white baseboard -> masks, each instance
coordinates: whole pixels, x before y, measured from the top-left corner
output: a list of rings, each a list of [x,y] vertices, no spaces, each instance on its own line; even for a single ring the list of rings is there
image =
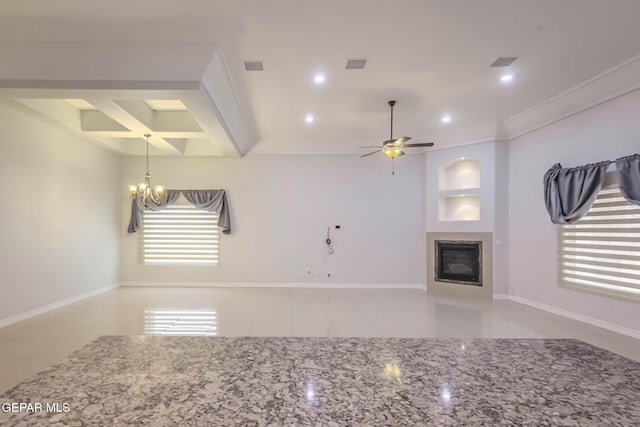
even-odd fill
[[[194,287],[217,288],[315,288],[329,288],[333,289],[337,288],[350,289],[420,289],[424,290],[426,288],[421,284],[397,284],[375,283],[295,283],[278,282],[272,283],[244,282],[122,282],[120,286],[127,287]]]
[[[84,293],[56,302],[4,319],[0,319],[0,328],[37,316],[41,315],[64,306],[72,304],[115,289],[121,286],[119,283],[114,285],[108,286]]]
[[[509,295],[508,299],[512,301],[568,318],[592,325],[598,327],[617,333],[635,338],[640,340],[640,331],[605,321],[592,317],[559,308],[542,303],[517,296]]]
[[[507,294],[494,294],[493,296],[493,300],[508,300],[510,296]]]

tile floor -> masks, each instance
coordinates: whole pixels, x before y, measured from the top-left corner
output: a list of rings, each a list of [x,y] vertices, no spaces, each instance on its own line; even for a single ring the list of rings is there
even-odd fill
[[[101,335],[205,335],[228,336],[390,337],[490,338],[576,338],[640,362],[640,341],[508,301],[482,301],[433,297],[420,290],[295,289],[224,288],[121,288],[98,296],[4,328],[0,328],[0,393],[58,361]]]

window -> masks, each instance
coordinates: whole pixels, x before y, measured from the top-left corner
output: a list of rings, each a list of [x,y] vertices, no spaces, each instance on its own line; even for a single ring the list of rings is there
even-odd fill
[[[164,210],[155,212],[146,210],[143,214],[143,231],[141,235],[142,241],[140,247],[141,258],[145,264],[178,265],[188,264],[209,265],[217,265],[219,258],[219,229],[217,225],[218,214],[197,209],[189,205],[173,205]]]
[[[559,257],[559,279],[561,285],[626,298],[640,300],[640,207],[625,200],[616,184],[602,189],[588,214],[572,225],[563,225],[558,227]]]

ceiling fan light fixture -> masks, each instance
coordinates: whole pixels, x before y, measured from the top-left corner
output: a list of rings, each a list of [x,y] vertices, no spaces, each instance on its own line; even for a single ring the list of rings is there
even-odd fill
[[[382,146],[365,146],[359,148],[377,148],[377,150],[360,156],[361,157],[367,157],[381,151],[387,158],[392,159],[405,154],[404,148],[430,147],[434,145],[433,143],[415,143],[407,144],[406,142],[412,139],[411,137],[405,136],[395,139],[393,137],[393,114],[396,101],[391,99],[388,103],[390,110],[390,134],[389,139],[383,142]]]
[[[383,154],[389,159],[393,159],[401,155],[402,151],[400,147],[392,146],[385,146],[382,150]]]

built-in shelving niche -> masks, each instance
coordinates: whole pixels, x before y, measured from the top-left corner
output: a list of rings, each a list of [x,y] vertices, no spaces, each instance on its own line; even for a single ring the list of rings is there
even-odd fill
[[[467,157],[461,157],[452,160],[441,166],[439,170],[439,179],[438,183],[439,193],[439,221],[480,221],[480,161],[476,159]]]

